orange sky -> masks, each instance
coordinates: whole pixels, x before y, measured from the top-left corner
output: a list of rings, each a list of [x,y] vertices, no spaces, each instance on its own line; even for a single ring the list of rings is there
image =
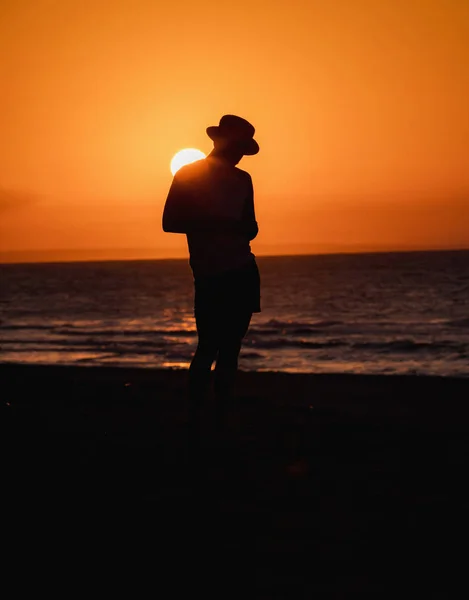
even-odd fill
[[[229,112],[242,115],[254,123],[262,153],[243,159],[241,166],[252,173],[261,232],[253,248],[258,253],[469,247],[469,3],[465,0],[253,0],[228,3],[211,0],[168,2],[145,0],[1,0],[0,17],[0,258],[115,258],[184,256],[185,238],[161,232],[161,212],[171,177],[168,164],[176,151],[187,146],[211,150],[205,128]]]

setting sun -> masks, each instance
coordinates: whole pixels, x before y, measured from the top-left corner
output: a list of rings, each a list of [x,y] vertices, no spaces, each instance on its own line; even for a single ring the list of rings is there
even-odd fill
[[[182,167],[186,165],[194,162],[201,159],[205,158],[206,156],[203,152],[197,149],[193,148],[186,148],[176,153],[171,161],[170,168],[173,177],[177,171]]]

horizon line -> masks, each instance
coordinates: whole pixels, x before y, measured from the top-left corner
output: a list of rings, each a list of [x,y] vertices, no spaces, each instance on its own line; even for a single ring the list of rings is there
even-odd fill
[[[155,261],[189,261],[189,256],[146,256],[123,258],[125,257],[99,257],[81,258],[77,257],[59,258],[32,258],[21,260],[18,255],[31,253],[37,255],[53,253],[67,252],[80,254],[98,252],[113,252],[107,249],[102,251],[76,250],[50,250],[28,251],[14,251],[0,252],[0,264],[47,264],[70,263],[107,262],[132,262]],[[255,254],[256,258],[267,258],[321,256],[356,255],[397,254],[407,254],[447,252],[469,252],[469,247],[447,247],[380,249],[365,249],[359,250],[351,248],[347,249],[304,251],[261,253]],[[16,259],[5,260],[6,255],[16,255]],[[134,253],[137,249],[128,249]]]

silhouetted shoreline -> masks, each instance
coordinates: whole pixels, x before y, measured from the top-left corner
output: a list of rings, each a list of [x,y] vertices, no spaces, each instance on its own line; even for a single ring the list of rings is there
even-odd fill
[[[221,439],[211,429],[208,410],[203,444],[199,453],[188,452],[185,440],[185,371],[0,365],[3,391],[1,405],[5,492],[10,517],[20,513],[20,525],[32,513],[39,522],[47,517],[47,533],[85,516],[90,541],[119,508],[119,536],[134,518],[142,519],[142,531],[133,536],[151,536],[158,549],[177,540],[181,560],[194,551],[203,562],[223,555],[221,576],[244,560],[245,568],[237,577],[246,597],[296,597],[305,591],[382,591],[422,576],[420,570],[436,561],[441,566],[456,548],[461,516],[467,501],[465,482],[469,460],[467,429],[469,412],[469,379],[392,376],[290,375],[279,373],[239,373],[239,398],[226,435]],[[419,586],[433,585],[432,573]],[[195,556],[187,561],[196,569]]]

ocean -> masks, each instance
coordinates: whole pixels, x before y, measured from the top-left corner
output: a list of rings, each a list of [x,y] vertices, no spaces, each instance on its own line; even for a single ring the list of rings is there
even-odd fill
[[[469,251],[430,252],[268,257],[258,257],[262,283],[262,312],[254,316],[240,356],[240,368],[244,370],[319,373],[404,374],[469,376]],[[0,362],[159,368],[186,368],[197,344],[193,315],[193,280],[187,260],[162,260],[158,261],[138,261],[0,265]]]

